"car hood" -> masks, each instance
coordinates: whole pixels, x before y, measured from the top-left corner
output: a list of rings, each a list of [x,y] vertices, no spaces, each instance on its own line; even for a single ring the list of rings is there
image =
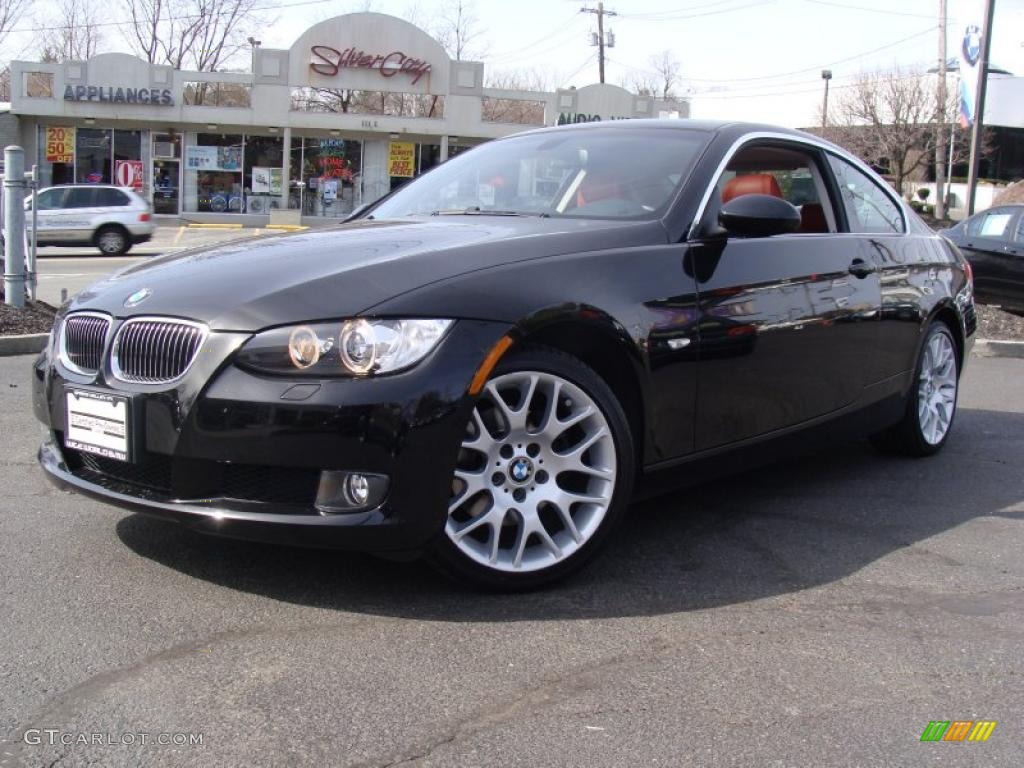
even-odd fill
[[[515,262],[563,254],[666,242],[666,233],[658,221],[625,222],[466,215],[455,217],[385,221],[362,221],[304,233],[237,240],[211,248],[185,251],[140,262],[90,287],[70,300],[64,311],[87,309],[105,311],[115,316],[168,315],[203,321],[215,330],[255,331],[268,326],[357,315],[382,302],[426,285],[463,274]],[[124,307],[128,299],[148,290],[149,295],[132,308]]]

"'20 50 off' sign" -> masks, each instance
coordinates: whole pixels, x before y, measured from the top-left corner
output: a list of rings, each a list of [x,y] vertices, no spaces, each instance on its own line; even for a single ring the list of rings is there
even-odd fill
[[[45,151],[44,156],[47,163],[73,163],[75,148],[75,127],[47,126],[45,137]]]

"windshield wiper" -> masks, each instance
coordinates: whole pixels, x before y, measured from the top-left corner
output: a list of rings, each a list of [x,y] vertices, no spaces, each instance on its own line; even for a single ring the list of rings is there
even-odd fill
[[[535,216],[543,218],[547,218],[551,214],[543,213],[531,213],[518,211],[490,209],[483,209],[478,206],[471,206],[471,207],[459,209],[446,209],[436,210],[431,213],[431,216],[466,215],[508,216],[527,217]]]

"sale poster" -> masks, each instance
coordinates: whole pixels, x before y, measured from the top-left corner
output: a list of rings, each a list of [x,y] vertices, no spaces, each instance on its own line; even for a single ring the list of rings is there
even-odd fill
[[[75,148],[75,127],[47,126],[45,136],[45,160],[50,163],[73,163]]]
[[[117,160],[115,163],[115,180],[118,186],[129,187],[138,190],[142,190],[144,177],[143,164],[141,160]]]
[[[389,176],[410,178],[415,175],[415,142],[391,142],[389,146]]]

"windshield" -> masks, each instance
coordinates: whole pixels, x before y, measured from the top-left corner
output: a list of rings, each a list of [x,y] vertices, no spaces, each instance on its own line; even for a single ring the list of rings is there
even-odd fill
[[[682,129],[646,128],[614,130],[585,129],[540,133],[486,143],[450,161],[398,190],[371,212],[375,218],[438,215],[522,215],[622,219],[654,218],[663,212],[710,137],[708,133]]]

